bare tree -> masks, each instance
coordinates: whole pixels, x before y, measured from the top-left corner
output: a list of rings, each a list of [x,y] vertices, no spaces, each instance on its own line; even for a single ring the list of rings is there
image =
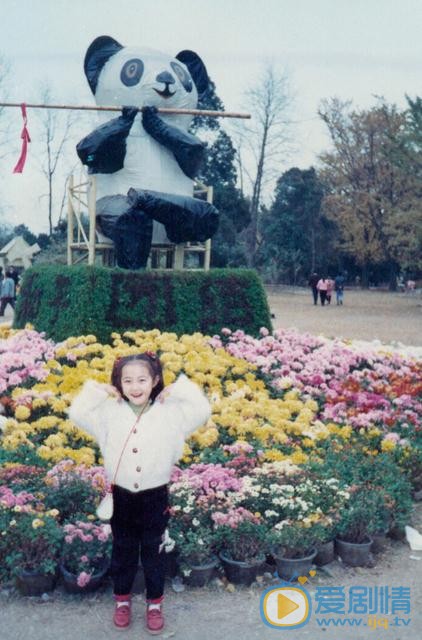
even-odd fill
[[[41,111],[39,116],[42,132],[42,143],[43,151],[41,154],[40,166],[43,174],[47,180],[48,184],[48,192],[41,197],[48,197],[48,207],[49,235],[52,236],[53,226],[53,212],[54,202],[53,191],[55,174],[60,163],[62,163],[66,155],[66,148],[70,138],[72,126],[76,123],[76,111],[59,112],[54,110],[46,109]],[[48,104],[53,102],[50,86],[45,85],[42,91],[42,99],[43,103]]]
[[[290,152],[291,134],[291,123],[289,119],[289,114],[293,101],[293,97],[290,87],[287,72],[278,73],[272,64],[267,64],[258,83],[246,92],[245,109],[251,113],[251,120],[246,124],[242,124],[238,132],[240,136],[240,144],[238,148],[239,160],[239,165],[249,180],[251,187],[251,195],[250,208],[251,222],[245,233],[245,238],[248,250],[248,256],[250,267],[254,264],[255,255],[260,243],[259,228],[260,209],[264,190],[269,183],[274,181],[276,176],[280,175],[280,167]],[[247,154],[251,162],[243,161],[241,156]]]

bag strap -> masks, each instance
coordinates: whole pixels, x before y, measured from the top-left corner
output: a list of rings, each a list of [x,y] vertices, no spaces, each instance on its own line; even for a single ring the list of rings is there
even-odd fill
[[[145,405],[142,410],[140,414],[137,416],[136,420],[127,437],[121,452],[117,465],[112,482],[111,483],[111,488],[113,487],[121,461],[123,454],[129,440],[129,439],[138,423],[139,423],[141,417],[147,405]]]

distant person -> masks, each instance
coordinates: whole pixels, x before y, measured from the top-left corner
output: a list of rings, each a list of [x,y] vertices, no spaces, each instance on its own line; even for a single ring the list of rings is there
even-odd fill
[[[331,304],[332,293],[334,289],[335,284],[334,280],[330,277],[327,280],[327,289],[326,300],[328,304]]]
[[[359,275],[356,275],[355,279],[355,283],[356,287],[359,287],[361,282],[361,279]]]
[[[8,272],[13,280],[15,284],[15,288],[19,281],[19,275],[13,266],[11,266],[10,268],[9,266]]]
[[[406,291],[411,293],[415,293],[416,291],[416,281],[408,279],[406,283]]]
[[[311,275],[308,281],[308,286],[310,286],[312,290],[313,299],[314,301],[314,305],[317,305],[318,297],[318,290],[317,286],[320,279],[319,275],[314,271]]]
[[[336,299],[337,305],[343,305],[344,289],[344,277],[340,274],[336,276],[334,283],[334,287],[336,294]]]
[[[9,272],[7,270],[5,278],[1,281],[0,300],[0,316],[4,316],[5,309],[9,303],[14,310],[15,306],[15,283]]]
[[[326,278],[322,278],[318,281],[317,285],[317,289],[319,293],[321,305],[324,306],[326,301],[327,296],[328,284],[328,279]]]
[[[406,288],[405,282],[404,279],[402,275],[400,275],[397,280],[397,288],[399,292],[404,292]]]

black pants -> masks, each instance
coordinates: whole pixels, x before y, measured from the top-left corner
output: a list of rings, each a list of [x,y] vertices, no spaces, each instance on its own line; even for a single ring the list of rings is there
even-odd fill
[[[12,297],[3,297],[5,298],[1,298],[0,305],[0,316],[3,316],[8,303],[14,310],[15,306],[15,299]]]
[[[327,297],[327,292],[324,290],[320,290],[320,299],[321,305],[325,305],[325,304]]]
[[[139,546],[141,546],[141,561],[144,572],[147,599],[155,599],[163,596],[165,576],[165,550],[158,552],[169,518],[168,485],[162,486],[135,493],[118,486],[113,486],[113,498],[114,504],[113,515],[110,522],[113,536],[113,543],[110,573],[113,581],[115,595],[125,595],[131,593],[133,584],[138,567],[139,557]]]
[[[312,287],[312,291],[314,303],[314,305],[317,305],[318,295],[318,289],[316,287]]]

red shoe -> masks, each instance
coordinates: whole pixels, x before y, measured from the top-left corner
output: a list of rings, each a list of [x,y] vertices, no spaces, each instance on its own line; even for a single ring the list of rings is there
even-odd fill
[[[126,595],[113,595],[116,603],[113,619],[114,624],[116,628],[121,629],[125,629],[129,627],[131,620],[131,594]]]
[[[150,605],[154,603],[152,602],[147,603],[146,618],[146,624],[148,632],[153,635],[161,633],[164,627],[164,618],[162,614],[162,602],[157,602],[153,604],[159,604],[159,608],[151,608]]]

